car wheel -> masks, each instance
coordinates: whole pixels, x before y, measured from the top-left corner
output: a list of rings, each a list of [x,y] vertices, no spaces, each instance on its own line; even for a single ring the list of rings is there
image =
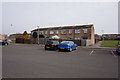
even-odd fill
[[[77,46],[76,45],[75,50],[77,50]]]
[[[8,43],[5,43],[5,45],[8,45]]]
[[[55,47],[55,50],[57,50],[57,47]]]
[[[58,50],[61,51],[61,49]]]
[[[44,49],[47,50],[47,48]]]

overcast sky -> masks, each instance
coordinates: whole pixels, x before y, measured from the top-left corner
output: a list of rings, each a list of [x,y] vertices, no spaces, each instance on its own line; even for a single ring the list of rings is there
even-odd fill
[[[22,33],[26,30],[26,31],[30,32],[32,30],[37,28],[37,25],[40,25],[40,27],[46,27],[64,25],[69,25],[86,24],[93,23],[95,28],[95,33],[100,34],[102,34],[102,30],[104,30],[104,33],[118,33],[118,3],[116,2],[56,2],[58,3],[52,2],[4,2],[2,5],[2,26],[3,34]],[[10,25],[13,24],[12,26]]]

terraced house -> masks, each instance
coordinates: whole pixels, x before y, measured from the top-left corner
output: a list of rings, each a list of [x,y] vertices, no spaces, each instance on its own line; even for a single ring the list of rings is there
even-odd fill
[[[31,31],[32,35],[34,31],[35,32],[36,32],[40,34],[41,35],[43,35],[48,38],[52,38],[51,37],[56,35],[63,39],[76,40],[80,40],[87,39],[91,40],[91,44],[92,44],[96,43],[94,41],[94,28],[93,24],[89,24],[91,25],[83,25],[69,26],[55,27],[43,28],[39,28],[39,30],[37,29]]]

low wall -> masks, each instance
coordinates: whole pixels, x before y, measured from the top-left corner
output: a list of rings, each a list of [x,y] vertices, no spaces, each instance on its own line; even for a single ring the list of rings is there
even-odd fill
[[[92,45],[91,44],[91,40],[87,39],[89,40],[86,40],[86,46]]]
[[[81,46],[87,46],[91,45],[91,40],[87,39],[88,40],[81,40]]]

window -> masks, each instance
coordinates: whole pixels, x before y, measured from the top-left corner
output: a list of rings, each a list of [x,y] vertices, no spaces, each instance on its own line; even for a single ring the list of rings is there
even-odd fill
[[[80,38],[77,39],[80,40]]]
[[[47,34],[47,31],[45,31],[45,34]]]
[[[68,39],[72,39],[74,37],[68,36]]]
[[[43,31],[40,31],[40,34],[43,34]]]
[[[70,42],[68,41],[62,41],[61,44],[68,44]]]
[[[82,38],[84,39],[88,39],[88,36],[83,36]]]
[[[84,29],[84,33],[87,33],[87,29]]]
[[[77,40],[77,38],[74,39]]]
[[[75,32],[76,33],[80,33],[80,29],[76,29]]]
[[[50,34],[54,34],[54,31],[52,30],[51,29]]]
[[[80,38],[75,38],[75,40],[80,40]]]
[[[61,34],[66,34],[66,30],[61,30]]]
[[[59,44],[59,42],[58,41],[54,41],[54,44]]]
[[[56,34],[60,33],[58,32],[60,31],[56,30]]]
[[[69,30],[69,34],[72,34],[72,30]]]

